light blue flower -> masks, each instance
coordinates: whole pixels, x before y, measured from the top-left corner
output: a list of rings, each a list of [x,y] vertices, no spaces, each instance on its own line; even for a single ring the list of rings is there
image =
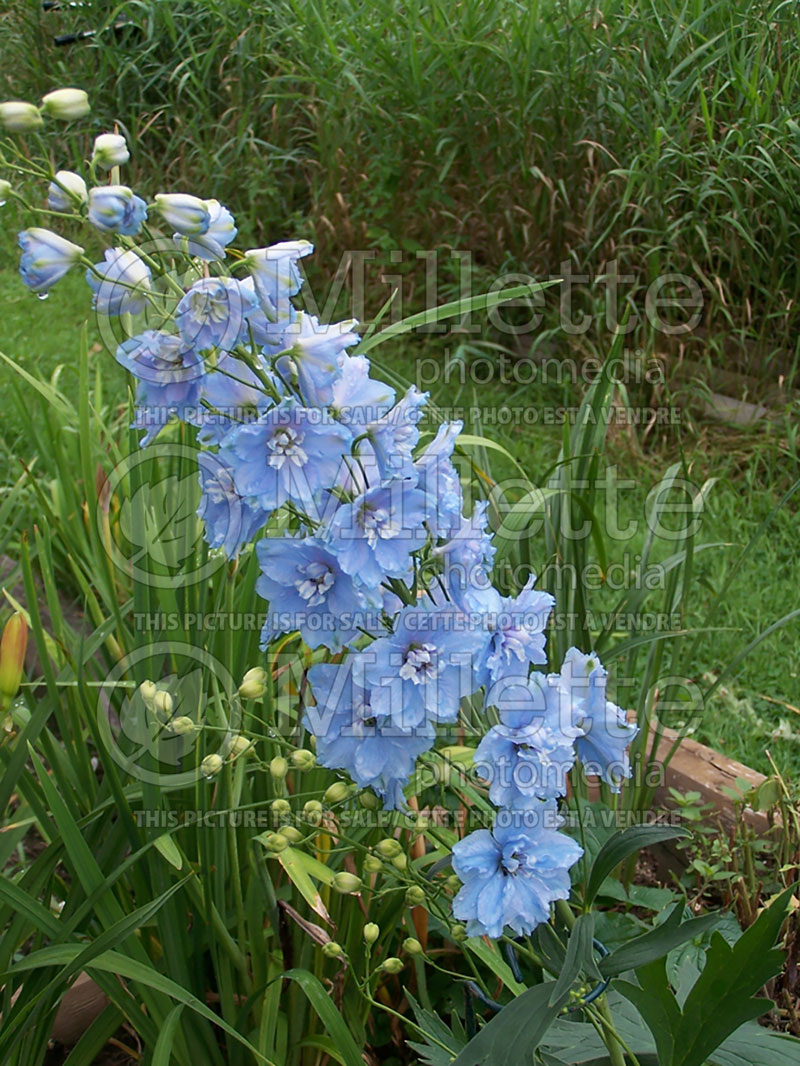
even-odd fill
[[[258,496],[262,508],[272,511],[288,501],[298,505],[313,517],[317,512],[315,497],[334,484],[342,459],[350,444],[350,435],[347,429],[334,422],[322,411],[300,407],[292,400],[287,400],[267,411],[255,422],[235,428],[225,437],[223,443],[224,459],[233,469],[237,489],[243,496]]]
[[[111,316],[127,313],[135,314],[143,311],[151,285],[151,274],[149,268],[133,250],[107,249],[104,254],[104,261],[87,270],[86,279],[93,292],[93,306],[98,312]]]
[[[538,800],[566,795],[567,778],[575,759],[575,741],[583,732],[573,724],[571,701],[564,697],[558,683],[560,678],[534,674],[529,679],[524,675],[517,678],[506,677],[492,689],[489,700],[499,711],[500,723],[490,729],[475,751],[474,764],[476,775],[489,782],[489,798],[496,806],[511,809],[523,809],[535,806]]]
[[[144,200],[134,194],[130,188],[117,185],[93,187],[88,194],[88,218],[91,224],[104,233],[117,233],[128,236],[137,234],[140,230],[147,213],[147,206]]]
[[[370,689],[365,685],[359,655],[354,655],[342,664],[315,664],[307,674],[316,705],[305,708],[304,725],[316,739],[316,757],[321,766],[346,771],[360,787],[373,789],[389,809],[406,808],[403,789],[412,774],[417,757],[431,747],[436,733],[429,727],[416,730],[402,730],[387,719],[377,715],[371,705]]]
[[[252,274],[257,294],[270,307],[276,309],[279,318],[287,317],[286,305],[289,298],[299,292],[303,280],[297,265],[299,259],[313,252],[313,244],[304,240],[281,242],[266,248],[252,249],[245,252],[244,259],[246,265]]]
[[[525,674],[530,664],[544,664],[547,660],[545,649],[546,641],[545,629],[556,600],[549,594],[534,589],[536,577],[532,574],[517,597],[503,597],[492,587],[470,593],[466,596],[471,609],[484,612],[487,638],[478,673],[478,684],[489,687],[505,677]]]
[[[428,399],[428,394],[419,392],[412,385],[406,394],[392,410],[370,423],[366,429],[367,438],[374,454],[382,478],[414,477],[413,452],[419,440],[418,424],[422,416],[422,410]]]
[[[211,223],[211,215],[207,202],[191,194],[176,193],[172,194],[156,194],[153,210],[159,213],[166,223],[180,235],[190,237],[206,235]]]
[[[463,427],[463,422],[455,421],[441,425],[436,436],[414,464],[418,477],[418,484],[426,496],[426,520],[434,536],[439,539],[449,539],[460,528],[463,498],[459,476],[451,460],[456,440]]]
[[[377,588],[386,577],[404,577],[409,569],[411,553],[425,545],[426,533],[423,526],[425,501],[424,494],[415,488],[412,481],[396,480],[385,485],[370,489],[348,504],[344,504],[337,509],[323,534],[345,570],[367,587]]]
[[[74,172],[64,170],[56,172],[54,179],[49,183],[47,205],[52,210],[62,212],[70,212],[86,203],[88,198],[86,183],[80,175]]]
[[[569,837],[555,829],[555,806],[543,803],[539,809],[522,812],[501,812],[492,831],[481,829],[470,834],[453,847],[453,869],[464,885],[453,901],[453,915],[466,924],[468,935],[499,938],[507,926],[518,936],[527,935],[540,924],[549,920],[551,902],[568,898],[570,889],[569,870],[582,856],[582,848]]]
[[[444,581],[451,597],[463,610],[478,610],[488,607],[479,593],[492,587],[488,572],[492,566],[496,550],[488,529],[488,501],[476,501],[471,518],[460,516],[458,528],[452,529],[450,539],[444,544],[433,549],[433,556],[442,558],[444,566]]]
[[[212,550],[221,548],[229,558],[236,556],[241,549],[266,523],[269,516],[254,499],[240,496],[236,491],[231,470],[214,454],[208,451],[202,451],[197,454],[202,498],[196,514],[204,521],[204,536]]]
[[[588,774],[598,776],[611,787],[612,791],[619,792],[622,780],[631,776],[632,772],[627,749],[637,734],[639,727],[627,721],[624,711],[606,698],[607,672],[596,655],[586,654],[573,647],[566,653],[560,676],[562,689],[571,699],[575,724],[583,731],[583,735],[577,742],[577,754]]]
[[[207,277],[194,283],[178,304],[175,313],[175,322],[186,343],[199,351],[217,348],[230,352],[237,344],[247,318],[258,310],[258,303],[254,294],[234,279],[226,277]]]
[[[121,166],[129,161],[130,156],[126,142],[124,137],[118,134],[105,133],[97,136],[94,141],[92,157],[92,163],[106,170],[110,169],[114,166]]]
[[[277,360],[277,370],[299,393],[304,403],[311,406],[327,406],[333,401],[333,386],[340,373],[340,357],[344,349],[358,343],[360,337],[352,330],[358,323],[354,319],[335,324],[320,324],[315,316],[301,312],[285,339],[289,344],[288,351]]]
[[[180,248],[192,256],[211,262],[225,258],[225,248],[235,239],[237,231],[232,213],[216,199],[203,201],[209,216],[209,223],[205,233],[201,235],[185,236],[178,232],[173,235],[173,239]]]
[[[365,679],[372,689],[372,706],[379,715],[390,717],[395,724],[406,729],[434,722],[456,721],[461,698],[472,694],[475,688],[473,659],[482,637],[468,616],[451,607],[434,608],[405,606],[396,617],[394,632],[377,640],[363,651]]]
[[[18,243],[22,251],[19,269],[23,282],[35,292],[45,292],[65,275],[84,253],[83,248],[46,229],[35,227],[18,233]]]
[[[199,408],[194,424],[199,428],[198,438],[202,444],[219,444],[228,432],[236,426],[257,420],[263,412],[274,405],[274,399],[266,392],[263,384],[253,369],[243,361],[231,355],[225,355],[217,362],[215,367],[207,371],[203,379],[201,399],[204,405]],[[275,392],[280,394],[282,387],[265,365],[260,356],[256,355],[263,374],[269,379]]]
[[[205,366],[197,353],[186,347],[180,337],[160,331],[148,330],[121,343],[115,353],[115,359],[141,383],[137,391],[137,403],[141,410],[137,412],[136,427],[148,429],[143,444],[149,443],[168,422],[173,414],[185,421],[193,419],[199,400]]]
[[[277,634],[299,630],[306,644],[313,649],[323,645],[332,651],[339,651],[358,636],[362,629],[375,629],[379,624],[379,598],[367,596],[341,568],[335,556],[321,541],[312,537],[303,539],[269,537],[257,542],[256,551],[262,571],[255,586],[258,594],[268,601],[270,609],[262,633],[262,647],[266,647]]]
[[[353,356],[343,353],[340,359],[340,373],[334,384],[331,409],[337,419],[352,429],[354,437],[361,435],[369,424],[382,418],[392,407],[395,401],[395,391],[390,385],[370,377],[370,363],[366,356]]]

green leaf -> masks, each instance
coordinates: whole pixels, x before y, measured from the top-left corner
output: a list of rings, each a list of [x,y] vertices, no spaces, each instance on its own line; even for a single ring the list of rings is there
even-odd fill
[[[184,1004],[179,1004],[174,1007],[165,1020],[160,1030],[156,1044],[153,1050],[152,1066],[171,1066],[172,1058],[172,1049],[179,1021],[184,1008]]]
[[[616,976],[628,970],[632,970],[667,955],[670,951],[712,928],[718,924],[720,916],[716,913],[708,914],[693,918],[685,922],[680,922],[684,912],[684,902],[679,902],[673,908],[665,922],[644,934],[622,945],[601,961],[598,968],[604,977]]]
[[[568,992],[555,1002],[551,1003],[555,982],[546,982],[528,989],[497,1013],[468,1044],[453,1062],[452,1066],[530,1066],[533,1054],[566,1001]]]
[[[482,961],[503,983],[514,995],[518,996],[526,991],[526,986],[516,981],[510,967],[502,957],[495,942],[488,943],[481,938],[473,937],[465,941],[466,947]]]
[[[593,952],[594,914],[588,913],[579,916],[570,934],[564,964],[552,991],[548,1006],[553,1005],[568,993],[580,972],[590,966],[593,968]]]
[[[365,1066],[362,1057],[344,1020],[331,999],[328,992],[314,975],[307,970],[291,969],[281,976],[298,984],[308,999],[310,1004],[335,1043],[341,1056],[339,1060],[346,1066]]]
[[[643,825],[629,827],[615,834],[605,843],[598,853],[592,866],[585,891],[584,902],[588,907],[594,899],[604,881],[619,864],[631,855],[645,847],[672,839],[683,838],[689,835],[687,830],[674,826]]]
[[[330,917],[321,896],[307,871],[303,853],[292,847],[288,847],[274,856],[284,869],[292,882],[314,912],[330,924]],[[261,837],[256,837],[255,840],[262,844]]]
[[[171,834],[167,833],[153,840],[153,845],[159,852],[176,870],[181,871],[183,864],[183,858],[179,849]]]

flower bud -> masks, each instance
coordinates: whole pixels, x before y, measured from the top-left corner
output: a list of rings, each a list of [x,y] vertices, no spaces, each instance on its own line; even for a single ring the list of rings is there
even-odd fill
[[[42,118],[38,108],[32,104],[20,101],[7,101],[0,104],[0,125],[13,132],[28,132],[39,128],[42,124]]]
[[[167,691],[160,690],[155,693],[152,701],[154,710],[160,718],[167,718],[171,715],[174,705],[171,695]]]
[[[138,233],[146,216],[147,208],[145,202],[128,187],[119,185],[101,185],[91,189],[88,194],[88,221],[104,234],[117,233],[122,235],[131,236]]]
[[[92,163],[107,170],[115,166],[123,165],[129,161],[130,156],[125,139],[119,134],[103,133],[95,138],[92,157]]]
[[[322,804],[316,800],[308,800],[303,807],[303,816],[305,820],[314,825],[318,825],[321,821],[323,810]]]
[[[450,934],[451,939],[456,943],[460,943],[467,939],[467,931],[464,925],[460,924],[456,924],[451,927]]]
[[[414,956],[422,954],[423,950],[422,944],[416,938],[408,937],[403,942],[403,947],[407,954]]]
[[[407,869],[408,863],[408,859],[407,855],[401,853],[401,854],[395,856],[390,860],[392,865],[399,871],[403,872]]]
[[[365,809],[372,810],[377,810],[380,806],[380,800],[373,791],[368,789],[360,793],[358,797],[360,803]]]
[[[18,691],[22,676],[27,645],[28,628],[25,618],[20,612],[16,612],[9,619],[4,628],[0,644],[0,709],[7,711]]]
[[[316,762],[313,752],[306,749],[299,749],[292,752],[291,757],[291,761],[294,767],[302,771],[306,771],[312,769]]]
[[[155,683],[150,680],[144,680],[139,687],[139,692],[145,702],[146,703],[151,704],[158,692],[158,689]]]
[[[279,819],[287,817],[291,814],[291,806],[288,800],[284,798],[275,799],[271,804],[271,810],[274,816]]]
[[[273,853],[278,853],[283,851],[290,844],[284,833],[268,833],[261,839],[267,850]]]
[[[0,179],[0,207],[4,205],[12,191],[11,183],[4,179]]]
[[[334,876],[332,884],[334,889],[338,892],[344,894],[352,894],[358,892],[362,887],[363,883],[361,878],[354,874],[345,871],[341,871]]]
[[[459,877],[455,874],[451,874],[445,881],[445,887],[450,891],[454,893],[460,889],[462,883]]]
[[[245,699],[258,700],[263,697],[267,690],[267,673],[265,669],[261,667],[254,667],[247,671],[238,690],[241,697]]]
[[[200,768],[204,776],[210,778],[219,773],[223,766],[223,760],[218,754],[214,753],[207,756],[202,760]]]
[[[327,958],[336,958],[341,957],[344,953],[341,945],[334,941],[330,941],[322,946],[322,954]]]
[[[65,275],[84,253],[84,249],[49,230],[37,227],[32,227],[19,233],[17,242],[22,250],[19,268],[20,274],[24,283],[35,292],[45,292]]]
[[[269,767],[270,773],[274,780],[280,781],[285,778],[288,771],[288,763],[286,759],[280,756],[276,756],[271,761]]]
[[[388,957],[381,965],[380,969],[387,973],[394,975],[400,973],[404,968],[404,963],[398,957]]]
[[[420,885],[412,885],[407,890],[405,896],[405,901],[408,906],[414,907],[424,904],[426,897],[424,890]]]
[[[368,875],[380,872],[383,868],[383,863],[377,856],[367,855],[363,862],[363,872]]]
[[[341,802],[348,798],[350,790],[347,784],[343,782],[335,782],[326,790],[323,796],[323,801],[326,806],[331,806]]]
[[[67,121],[77,119],[89,114],[91,109],[87,93],[83,89],[65,88],[50,92],[42,98],[42,111],[54,118]]]
[[[88,202],[88,193],[85,181],[79,174],[71,171],[61,170],[56,173],[48,188],[48,206],[52,211],[67,212]]]
[[[228,751],[229,757],[234,758],[244,755],[253,751],[253,741],[244,736],[240,735],[236,735],[231,739]]]
[[[375,847],[375,851],[382,857],[388,859],[394,858],[402,853],[402,846],[395,838],[383,838]]]
[[[280,833],[291,844],[295,844],[301,839],[303,835],[297,827],[292,825],[285,825],[281,827]]]
[[[166,223],[178,233],[184,236],[203,235],[208,229],[211,221],[209,209],[204,201],[197,197],[189,194],[175,193],[177,194],[159,194],[155,196],[156,207]]]
[[[180,716],[173,719],[170,723],[170,728],[173,733],[179,735],[188,735],[194,732],[195,728],[195,724],[193,720],[186,716]]]
[[[371,945],[376,941],[380,934],[380,927],[375,923],[370,922],[370,923],[365,924],[363,931],[364,940],[367,945]]]

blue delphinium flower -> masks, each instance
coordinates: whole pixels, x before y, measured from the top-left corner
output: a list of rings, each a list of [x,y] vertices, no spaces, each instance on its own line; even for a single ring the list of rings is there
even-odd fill
[[[258,296],[269,306],[276,309],[279,318],[287,317],[287,305],[289,298],[299,292],[303,280],[297,265],[299,259],[313,252],[313,244],[304,240],[281,242],[266,248],[252,249],[245,252],[244,260],[252,275]]]
[[[173,194],[156,194],[153,210],[161,215],[166,223],[181,235],[192,237],[206,234],[211,223],[211,214],[207,202],[191,194],[177,193]]]
[[[133,250],[107,249],[104,254],[104,261],[87,270],[86,279],[93,292],[93,306],[98,312],[111,316],[127,313],[136,314],[143,310],[147,299],[146,294],[151,288],[151,274],[147,265]]]
[[[517,597],[501,597],[493,586],[468,595],[468,602],[473,610],[481,610],[484,616],[487,636],[484,652],[478,668],[478,683],[488,688],[508,676],[515,676],[526,673],[530,664],[543,665],[547,660],[545,649],[546,640],[545,629],[555,601],[549,593],[534,590],[536,578],[532,575]]]
[[[435,437],[414,464],[418,477],[418,486],[425,492],[427,512],[426,520],[434,536],[441,539],[449,539],[460,526],[463,506],[463,497],[459,476],[451,460],[456,440],[463,427],[463,422],[455,421],[441,425]]]
[[[427,536],[423,526],[425,502],[424,494],[415,488],[412,481],[396,480],[366,491],[352,502],[338,507],[323,534],[335,552],[343,569],[368,587],[377,588],[386,577],[403,577],[409,572],[410,554],[424,545]]]
[[[316,755],[319,763],[328,768],[345,770],[360,787],[373,789],[389,809],[406,808],[403,788],[412,774],[417,757],[432,746],[435,736],[433,729],[403,730],[387,719],[377,715],[372,707],[369,687],[365,685],[358,656],[351,656],[344,664],[317,664],[311,667],[308,677],[316,705],[305,709],[304,725],[316,738]]]
[[[46,229],[34,227],[19,233],[17,242],[22,250],[19,269],[23,282],[35,292],[45,292],[65,275],[84,253],[83,248]]]
[[[266,647],[277,634],[298,630],[310,648],[324,646],[335,652],[357,637],[361,628],[374,629],[379,623],[378,598],[369,598],[341,568],[335,555],[318,539],[311,537],[303,539],[268,537],[257,542],[256,550],[261,570],[256,586],[257,593],[269,602],[269,610],[262,634],[262,647]]]
[[[229,558],[235,557],[241,549],[267,522],[269,514],[261,508],[254,499],[240,496],[235,488],[232,471],[214,453],[203,451],[198,454],[198,462],[202,495],[197,514],[204,522],[204,535],[210,547],[214,549],[221,548]]]
[[[277,368],[281,375],[298,390],[303,401],[310,406],[327,406],[333,401],[333,386],[340,372],[340,357],[344,349],[358,343],[360,337],[353,330],[358,324],[356,320],[348,320],[340,323],[322,325],[315,316],[301,312],[285,341],[290,341],[288,349],[277,361]]]
[[[392,410],[369,424],[366,429],[366,435],[374,453],[381,476],[385,478],[414,476],[413,452],[419,440],[418,423],[422,416],[422,410],[427,402],[428,394],[418,392],[413,385]]]
[[[86,203],[88,198],[87,187],[83,178],[76,172],[61,170],[56,173],[48,188],[48,194],[47,205],[50,210],[61,212],[71,212]]]
[[[317,511],[315,497],[334,484],[342,459],[350,443],[350,433],[346,428],[328,419],[323,411],[299,407],[294,400],[288,399],[262,414],[256,422],[234,428],[223,440],[224,461],[233,468],[237,489],[242,495],[258,497],[262,508],[273,510],[290,501],[300,506],[313,518]]]
[[[134,194],[129,187],[113,185],[93,187],[88,194],[88,218],[91,224],[104,233],[117,233],[128,236],[137,234],[140,230],[147,213],[147,206],[144,200]]]
[[[481,638],[468,616],[451,607],[434,608],[406,606],[397,615],[393,634],[378,639],[363,651],[365,678],[372,688],[372,705],[378,714],[389,717],[402,728],[415,728],[425,723],[456,721],[461,698],[474,692],[473,658]]]
[[[141,444],[148,444],[169,421],[173,414],[185,421],[193,421],[201,392],[204,365],[197,353],[187,347],[180,337],[160,331],[149,330],[121,342],[115,353],[116,360],[140,382],[137,392],[137,416],[135,426],[148,430]]]
[[[216,199],[203,201],[209,217],[209,224],[204,234],[200,235],[185,236],[178,232],[172,236],[176,244],[191,255],[210,262],[224,258],[227,245],[231,243],[237,234],[234,218],[230,211]]]
[[[627,749],[638,732],[638,726],[627,721],[624,711],[606,698],[607,672],[596,655],[586,654],[573,647],[567,651],[561,670],[561,685],[572,701],[575,724],[582,729],[584,735],[577,742],[577,754],[588,774],[598,776],[616,792],[620,790],[621,780],[630,777],[632,772]]]
[[[523,675],[516,679],[507,677],[495,687],[491,698],[502,720],[485,735],[475,752],[474,763],[476,775],[489,782],[489,798],[495,806],[512,809],[524,809],[536,805],[538,800],[566,795],[568,774],[575,761],[575,740],[583,731],[572,724],[571,701],[565,697],[558,684],[559,678],[533,674],[529,679]]]
[[[570,889],[569,870],[582,855],[582,848],[569,837],[555,829],[555,806],[543,803],[539,809],[522,812],[501,812],[493,830],[481,829],[470,834],[453,847],[453,869],[464,885],[453,900],[453,914],[458,920],[466,922],[467,935],[499,938],[507,926],[518,936],[527,935],[538,925],[548,921],[552,901],[568,898]]]
[[[451,531],[451,537],[446,543],[433,549],[433,557],[441,557],[444,565],[444,580],[451,598],[464,610],[488,610],[489,606],[480,596],[475,597],[475,593],[491,588],[490,570],[492,566],[496,550],[488,529],[488,501],[476,501],[471,518],[461,516],[459,526]]]
[[[331,410],[337,419],[348,426],[353,432],[354,437],[362,435],[369,424],[383,417],[394,405],[395,391],[390,385],[370,377],[370,363],[366,356],[353,356],[343,353],[340,358],[340,372],[334,384]]]
[[[199,408],[194,423],[199,428],[198,439],[203,444],[218,444],[232,428],[238,425],[255,421],[263,411],[273,406],[275,401],[265,390],[263,383],[252,368],[232,355],[225,355],[204,376],[201,396],[204,406]],[[271,375],[260,356],[255,356],[275,392],[280,395],[282,384]]]
[[[210,277],[201,279],[194,283],[178,304],[175,313],[175,322],[186,343],[199,351],[218,348],[224,351],[232,350],[240,338],[246,319],[258,310],[258,303],[255,295],[235,279],[224,277]]]

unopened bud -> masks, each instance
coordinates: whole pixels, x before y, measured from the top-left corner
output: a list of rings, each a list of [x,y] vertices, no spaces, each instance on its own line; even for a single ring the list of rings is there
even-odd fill
[[[129,161],[130,156],[125,139],[121,135],[105,133],[95,137],[92,159],[93,163],[107,170],[115,166],[123,165]]]
[[[403,947],[407,954],[414,956],[415,955],[419,955],[423,953],[423,947],[419,940],[410,936],[403,941]]]
[[[334,941],[330,941],[322,946],[322,954],[328,958],[337,958],[343,956],[343,950],[340,944]]]
[[[258,700],[262,698],[267,690],[267,682],[268,676],[266,670],[261,667],[254,667],[246,672],[238,691],[240,696],[245,699]]]
[[[204,776],[210,778],[219,773],[223,766],[223,759],[217,754],[210,754],[202,760],[200,768]]]
[[[304,819],[312,824],[317,825],[321,822],[323,807],[320,801],[316,800],[308,800],[303,807],[303,813]]]
[[[448,890],[454,893],[460,889],[462,883],[459,877],[452,873],[445,881],[445,885]]]
[[[87,94],[83,89],[65,88],[50,92],[42,98],[42,110],[51,117],[67,121],[77,119],[89,114],[91,109]]]
[[[348,798],[350,790],[347,784],[340,781],[332,784],[325,792],[323,796],[323,801],[326,806],[331,806],[341,802]]]
[[[188,735],[194,732],[195,728],[195,724],[193,720],[186,716],[180,716],[173,719],[170,723],[170,728],[173,733],[177,735]]]
[[[299,749],[292,752],[291,757],[291,761],[294,767],[302,771],[306,771],[312,769],[316,762],[314,754],[310,751],[306,749]]]
[[[280,756],[276,756],[271,761],[269,766],[270,774],[276,781],[280,781],[284,779],[288,771],[288,763],[286,759]]]
[[[382,963],[380,968],[385,972],[391,974],[399,974],[404,968],[404,964],[401,959],[394,957],[389,957]]]
[[[153,708],[158,715],[164,717],[171,715],[174,705],[171,695],[167,691],[158,690],[153,697]]]
[[[286,825],[281,827],[280,833],[285,837],[290,844],[295,844],[301,839],[303,835],[297,827],[292,825]]]
[[[426,897],[424,890],[420,885],[412,885],[407,890],[405,896],[406,905],[414,907],[422,905],[425,901]]]
[[[291,813],[291,806],[288,800],[282,798],[274,800],[271,804],[271,811],[276,818],[281,818],[289,816]]]
[[[267,833],[262,839],[267,850],[273,853],[278,853],[284,850],[289,845],[289,841],[284,833]]]
[[[365,790],[358,795],[359,802],[365,809],[372,810],[377,810],[380,806],[380,800],[372,790]]]
[[[383,863],[377,856],[367,855],[363,862],[363,867],[364,873],[369,875],[380,872],[383,868]]]
[[[25,618],[20,612],[16,612],[9,619],[4,628],[0,644],[0,709],[7,712],[19,689],[23,672],[27,641],[28,628]]]
[[[405,872],[408,865],[408,856],[402,853],[395,856],[390,860],[392,865],[400,872]]]
[[[0,104],[0,125],[14,132],[28,132],[39,128],[42,124],[42,118],[38,108],[34,105],[23,101],[7,101]]]
[[[345,871],[337,873],[334,877],[332,884],[334,889],[338,892],[344,894],[352,894],[358,892],[362,887],[363,883],[360,877]]]
[[[244,736],[238,735],[231,739],[228,753],[231,758],[236,758],[253,750],[253,741]]]
[[[467,931],[464,925],[456,924],[451,927],[450,934],[451,939],[456,943],[460,943],[467,939]]]
[[[159,689],[158,688],[155,683],[149,680],[144,680],[139,687],[139,692],[145,702],[151,705]]]
[[[371,945],[376,941],[380,934],[380,927],[375,923],[370,922],[364,925],[363,934],[366,944]]]
[[[402,846],[395,838],[383,838],[375,847],[375,851],[382,857],[388,859],[394,858],[402,853]]]
[[[12,191],[12,187],[11,183],[4,179],[0,179],[0,206],[4,205]]]

